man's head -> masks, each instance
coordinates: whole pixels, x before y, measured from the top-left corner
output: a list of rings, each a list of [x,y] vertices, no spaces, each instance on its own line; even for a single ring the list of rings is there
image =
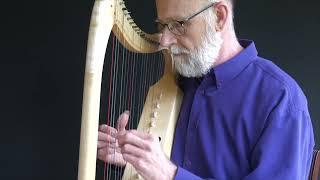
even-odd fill
[[[232,5],[231,0],[171,0],[157,0],[158,19],[161,24],[169,26],[172,25],[172,21],[176,21],[183,22],[184,34],[175,32],[174,28],[164,28],[162,31],[162,35],[160,45],[171,50],[174,60],[175,67],[180,74],[187,77],[199,77],[207,73],[214,65],[214,64],[219,57],[221,48],[223,44],[223,38],[228,31],[233,31],[232,18]],[[207,7],[213,3],[215,3],[207,9]],[[194,14],[198,14],[197,15],[193,17]],[[187,18],[192,17],[191,20]]]

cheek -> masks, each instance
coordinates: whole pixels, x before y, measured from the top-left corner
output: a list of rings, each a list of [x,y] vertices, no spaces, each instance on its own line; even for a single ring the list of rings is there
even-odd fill
[[[205,33],[205,29],[202,27],[205,25],[198,23],[194,23],[187,31],[185,35],[178,38],[178,43],[189,50],[193,50],[198,47],[199,47],[202,42],[201,41],[202,37]]]
[[[189,50],[189,51],[194,49],[195,48],[193,40],[188,37],[182,37],[177,40],[179,41],[177,41],[179,46],[181,46],[186,49]]]

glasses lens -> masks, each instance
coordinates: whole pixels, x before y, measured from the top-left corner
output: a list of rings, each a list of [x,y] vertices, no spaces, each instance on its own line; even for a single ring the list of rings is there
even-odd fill
[[[165,26],[164,24],[158,22],[157,24],[157,28],[159,32],[162,32],[164,30]]]
[[[169,23],[168,24],[168,29],[173,33],[177,35],[183,35],[185,33],[185,29],[181,23],[177,21],[173,21]]]

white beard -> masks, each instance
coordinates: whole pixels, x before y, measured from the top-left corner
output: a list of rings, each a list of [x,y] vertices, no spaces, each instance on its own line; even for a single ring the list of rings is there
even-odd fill
[[[214,30],[210,25],[206,24],[206,31],[202,39],[202,43],[195,49],[190,51],[185,48],[174,45],[171,46],[170,49],[173,56],[173,63],[175,68],[179,74],[185,77],[200,77],[208,73],[211,68],[213,67],[216,60],[219,54],[223,41],[221,37],[221,33]],[[181,53],[185,53],[182,55],[176,55]]]

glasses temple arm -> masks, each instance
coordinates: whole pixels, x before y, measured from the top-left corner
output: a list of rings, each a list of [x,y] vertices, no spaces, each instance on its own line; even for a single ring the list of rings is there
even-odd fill
[[[214,5],[216,3],[211,3],[211,4],[202,9],[198,12],[191,16],[185,19],[184,22],[185,22],[191,19],[201,13]]]

